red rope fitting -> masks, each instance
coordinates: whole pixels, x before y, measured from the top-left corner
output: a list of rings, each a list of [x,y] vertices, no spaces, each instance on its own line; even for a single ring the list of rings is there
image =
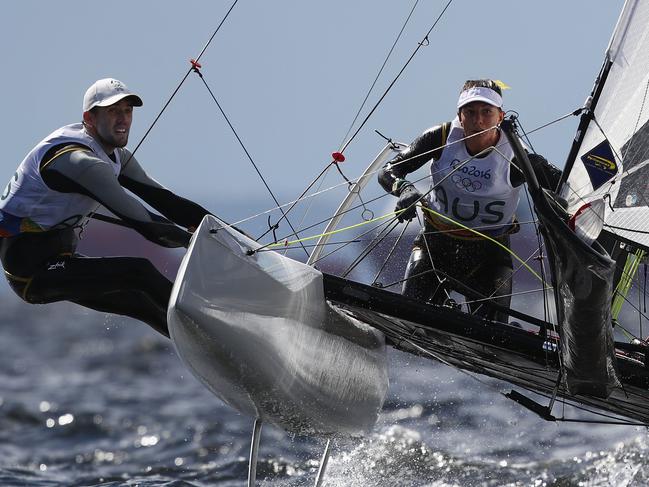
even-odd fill
[[[190,59],[190,63],[191,63],[193,69],[197,70],[201,68],[202,66],[198,61],[194,59]]]
[[[340,163],[345,161],[345,156],[340,152],[333,152],[332,155],[333,160],[337,163]]]

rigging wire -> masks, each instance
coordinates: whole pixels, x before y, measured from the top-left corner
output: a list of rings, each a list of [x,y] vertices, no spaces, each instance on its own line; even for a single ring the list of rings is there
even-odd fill
[[[627,148],[624,157],[615,147],[593,112],[591,115],[591,119],[594,124],[608,143],[616,158],[621,162],[623,168],[625,159],[629,153],[631,144]],[[620,234],[614,230],[619,230],[630,233],[641,234],[649,234],[649,232],[637,229],[623,227],[609,224],[601,217],[599,217],[605,228],[610,229],[610,233],[620,238]],[[645,166],[647,162],[642,162],[618,174],[606,183],[611,187],[625,177]],[[576,188],[566,185],[571,192],[571,196],[575,196],[577,200],[583,203],[588,203],[580,193],[588,187],[586,182],[583,187]],[[638,120],[636,123],[636,130],[643,109],[649,88],[649,83],[646,84],[642,103],[642,107],[638,115]],[[642,191],[638,193],[639,197],[645,206],[649,206],[649,202]],[[636,338],[617,322],[625,335],[630,339]],[[636,307],[624,296],[620,295],[632,308]],[[617,269],[621,269],[621,264],[616,261],[615,265]],[[610,201],[612,211],[615,211]],[[641,312],[637,307],[635,311]],[[606,192],[605,197],[610,193]],[[637,246],[638,242],[632,245]],[[625,274],[624,269],[621,273]]]
[[[322,191],[318,191],[310,195],[305,198],[306,193],[322,178],[329,169],[331,165],[335,163],[333,161],[327,165],[319,174],[296,199],[283,205],[279,205],[272,209],[240,221],[247,221],[257,216],[272,212],[279,208],[282,211],[283,215],[287,215],[296,205],[305,199],[310,198],[334,189],[340,185],[333,186]],[[261,235],[258,239],[259,240],[269,233],[271,229],[269,229]],[[281,209],[286,206],[290,208],[285,212]],[[281,222],[281,218],[274,224],[277,225]],[[297,236],[296,233],[292,234]]]
[[[487,362],[482,366],[474,362],[469,362],[465,359],[459,345],[456,351],[452,348],[444,348],[430,341],[426,341],[427,348],[422,347],[418,343],[407,337],[405,333],[401,334],[395,331],[397,339],[409,345],[423,356],[429,356],[480,383],[486,387],[495,391],[505,397],[509,398],[493,380],[489,381],[477,376],[476,373],[486,374],[491,370],[497,373],[499,368],[519,370],[521,366],[514,366],[505,362],[493,363]],[[564,395],[565,391],[561,396],[561,402],[564,409],[563,416],[555,419],[555,421],[626,425],[649,426],[646,422],[629,421],[593,408],[597,404],[582,405]],[[609,418],[609,420],[592,420],[572,418],[565,418],[565,405],[567,405],[598,417]],[[551,400],[553,396],[542,391],[549,388],[538,381],[533,385],[530,381],[530,385],[516,384],[517,386]],[[462,368],[450,360],[455,360],[462,363],[467,369]],[[618,415],[624,414],[624,408],[619,404],[620,411]],[[536,369],[530,369],[525,371],[533,375]],[[411,335],[415,336],[417,327],[413,327]],[[497,376],[491,376],[497,380],[503,380]],[[391,330],[389,328],[385,331],[389,335]],[[450,361],[443,357],[448,356]],[[542,377],[536,377],[537,381]],[[534,390],[533,386],[539,388]],[[450,340],[454,341],[451,335]]]
[[[191,73],[194,68],[193,64],[199,61],[233,10],[239,0],[235,0],[230,7],[212,34],[199,53],[197,57],[191,60],[192,65],[176,87],[169,98],[164,105],[134,149],[124,165],[125,168],[152,130],[182,86]]]
[[[538,293],[543,293],[554,288],[545,286],[546,287],[524,291],[520,291],[514,292],[507,294],[501,294],[494,297],[514,297]],[[480,299],[474,299],[470,301],[465,301],[457,304],[464,304],[475,303],[483,301],[488,301],[492,299],[492,297],[487,297]]]
[[[470,231],[479,236],[493,243],[504,250],[509,253],[535,277],[539,280],[544,283],[545,281],[528,265],[519,256],[502,244],[493,238],[485,234],[462,224],[448,217],[429,208],[422,206],[422,209],[434,215],[450,222],[465,230]]]
[[[446,5],[424,37],[418,44],[414,51],[404,65],[373,107],[369,112],[356,130],[343,146],[339,152],[343,154],[345,150],[360,132],[387,95],[392,88],[396,83],[410,63],[416,55],[421,47],[427,46],[429,42],[428,38],[454,0],[449,0]]]
[[[330,236],[377,221],[395,216],[395,211],[387,214],[376,217],[370,220],[358,223],[318,235],[314,235],[297,240],[289,241],[287,239],[280,241],[267,244],[255,250],[255,252],[263,249],[289,245],[310,240],[317,239],[323,236]]]
[[[451,4],[454,0],[449,0],[425,36],[423,41],[419,43],[417,47],[405,64],[366,117],[351,138],[348,139],[346,143],[342,144],[340,151],[332,155],[334,160],[330,162],[317,178],[313,182],[295,201],[299,202],[304,195],[317,180],[320,176],[328,171],[333,163],[344,179],[348,182],[351,188],[351,183],[340,169],[338,162],[342,162],[344,159],[343,153],[357,135],[386,96],[414,57],[420,48],[428,43],[428,38]],[[402,29],[384,63],[385,64],[399,39],[419,0],[416,1]],[[278,221],[277,223],[281,222],[296,205],[292,205]],[[376,78],[378,79],[384,67],[383,65]],[[367,95],[368,97],[376,81],[376,79]],[[358,113],[351,124],[353,125],[358,117]],[[365,100],[358,111],[362,111]],[[338,161],[338,156],[342,159]],[[261,238],[269,232],[266,232]],[[358,196],[360,200],[360,192]]]
[[[298,225],[303,228],[306,223],[307,218],[310,213],[316,202],[313,197],[308,203],[306,208],[303,213]],[[325,182],[326,176],[324,176],[320,181],[315,191],[320,191]],[[314,248],[318,245],[313,245]],[[324,246],[327,243],[323,243]]]
[[[554,124],[564,120],[573,116],[577,116],[581,114],[584,109],[585,108],[581,107],[571,112],[561,116],[551,121],[541,125],[537,127],[530,131],[523,131],[523,135],[527,138],[531,134],[548,127]]]
[[[339,245],[344,246],[353,243],[361,243],[364,241],[357,239],[352,239],[350,240],[346,240],[333,242],[329,242],[318,244],[305,244],[304,247],[308,248],[312,248],[318,246],[330,246]],[[265,248],[261,249],[258,249],[254,252],[272,252],[276,251],[276,248]],[[290,244],[283,247],[285,251],[292,250],[300,247],[291,247]],[[277,243],[276,245],[281,245],[281,243]]]
[[[344,142],[350,134],[368,99],[380,77],[390,57],[402,35],[420,0],[416,0],[409,13],[385,59],[360,106],[345,135],[340,145],[341,149],[344,145]]]
[[[384,240],[387,235],[399,225],[399,222],[395,218],[390,221],[381,231],[377,237],[373,239],[373,242],[364,249],[359,255],[347,268],[340,276],[344,278],[348,276],[371,252],[375,248]]]
[[[379,277],[385,268],[387,264],[396,250],[403,237],[409,226],[410,222],[411,221],[407,221],[393,245],[379,270],[377,272],[372,282],[374,286],[377,286]]]
[[[544,282],[538,274],[533,270],[519,257],[510,249],[498,242],[494,239],[480,232],[465,226],[460,223],[455,221],[428,208],[421,206],[427,211],[449,221],[455,225],[468,231],[472,232],[481,237],[491,241],[513,256],[528,270],[538,279]],[[448,178],[452,176],[452,174],[460,169],[469,162],[479,156],[482,152],[471,157],[459,164],[449,174],[444,177],[435,185],[431,187],[429,191],[422,196],[422,198],[431,192],[440,184]],[[363,252],[361,259],[362,260],[369,252]],[[504,155],[496,148],[492,149],[498,151],[504,158]],[[372,248],[376,247],[380,242],[377,242]],[[266,246],[262,247],[262,249],[271,245],[270,243]],[[355,262],[353,266],[357,265],[359,262]],[[392,227],[395,228],[396,224]],[[486,150],[492,150],[491,148]],[[407,211],[405,209],[401,211]]]
[[[235,136],[241,147],[268,191],[276,205],[279,207],[283,215],[282,218],[286,219],[287,223],[296,236],[298,235],[287,216],[287,214],[281,209],[280,204],[275,195],[269,186],[254,160],[234,127],[206,81],[203,74],[200,70],[201,65],[197,63],[193,63],[194,65],[192,69],[199,77],[208,91],[211,97],[217,106],[222,115]],[[309,254],[305,247],[304,250],[308,258]]]
[[[484,301],[490,300],[496,298],[508,296],[515,296],[521,294],[525,294],[525,292],[513,293],[503,295],[503,294],[494,295],[499,289],[503,287],[503,283],[497,287],[491,295],[485,298],[481,299],[466,300],[462,303],[469,304]],[[537,259],[536,255],[539,253],[540,249],[537,249],[525,259],[526,263],[533,259]],[[543,281],[543,288],[534,292],[544,291],[553,289],[552,287],[547,285],[547,281]],[[519,272],[523,269],[523,265],[519,265],[512,273],[512,279]],[[544,314],[544,320],[548,322],[548,316]]]
[[[544,284],[547,280],[545,266],[545,261],[543,258],[543,254],[542,250],[544,246],[540,228],[537,220],[533,220],[534,227],[536,236],[539,254],[539,268],[541,277]],[[543,294],[543,313],[545,322],[553,322],[553,332],[558,333],[556,322],[557,321],[550,318],[555,316],[551,309],[546,291]],[[525,185],[525,194],[530,214],[534,214],[534,208],[528,188]],[[529,139],[526,132],[525,137],[529,142]]]
[[[307,195],[305,191],[302,196],[297,199],[281,205],[282,208],[296,204],[306,199],[313,198],[347,185],[347,181],[326,188],[323,190]],[[280,208],[274,207],[239,220],[233,224],[238,225],[268,214]],[[570,116],[570,114],[560,117],[528,132],[528,134],[534,133],[538,130],[559,122]],[[479,135],[478,133],[447,144],[447,146],[463,142],[469,138]],[[309,186],[313,186],[318,179],[327,170],[325,169],[320,174]],[[404,163],[412,158],[407,158],[394,164],[394,166]],[[381,198],[389,196],[386,192],[385,194],[368,202],[369,203]],[[424,155],[440,149],[442,147],[438,147],[420,155]],[[367,173],[367,175],[375,174],[382,169],[380,169]],[[320,222],[320,224],[330,220],[330,218]],[[428,177],[427,176],[415,182],[418,182]],[[360,178],[355,178],[350,181],[356,181]],[[310,228],[317,225],[312,225]],[[301,232],[305,231],[302,228]],[[358,207],[353,208],[357,209]]]
[[[368,234],[372,233],[379,228],[386,225],[390,224],[393,220],[387,220],[371,228],[365,232],[357,236],[356,238],[360,239]],[[350,244],[345,244],[339,248],[321,256],[316,260],[312,264],[314,265],[319,262],[348,246]]]
[[[488,240],[500,247],[511,255],[517,260],[534,276],[542,282],[544,282],[540,276],[517,255],[510,249],[488,235],[466,226],[448,217],[422,205],[422,209],[455,225],[465,230],[472,232],[480,237]],[[450,177],[457,171],[481,154],[479,153],[458,164],[456,168],[444,177],[435,185],[430,188],[427,192],[422,195],[422,198],[431,193],[437,186]],[[355,226],[364,225],[360,223]],[[387,216],[395,214],[393,212]],[[497,151],[499,149],[495,148],[493,149]],[[297,243],[295,241],[288,243]],[[312,239],[316,237],[308,237]],[[406,212],[406,209],[401,210]]]

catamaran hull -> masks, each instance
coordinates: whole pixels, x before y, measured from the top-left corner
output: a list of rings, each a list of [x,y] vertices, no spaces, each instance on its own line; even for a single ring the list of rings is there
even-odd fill
[[[196,377],[225,402],[243,413],[280,426],[294,433],[315,435],[360,434],[370,429],[376,421],[388,388],[385,340],[381,332],[332,307],[325,301],[321,273],[311,267],[266,250],[249,255],[249,251],[260,248],[257,243],[230,228],[225,228],[217,218],[207,216],[195,234],[180,268],[171,297],[168,315],[170,334],[179,355]]]

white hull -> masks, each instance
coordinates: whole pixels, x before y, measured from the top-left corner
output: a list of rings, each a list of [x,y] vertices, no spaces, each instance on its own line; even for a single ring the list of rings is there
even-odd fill
[[[330,307],[324,299],[321,273],[311,267],[267,250],[247,255],[248,250],[260,248],[257,243],[237,232],[223,227],[218,219],[208,215],[195,234],[177,276],[170,303],[168,315],[170,334],[179,355],[194,374],[218,397],[241,412],[278,425],[291,432],[317,435],[360,434],[373,427],[384,400],[388,386],[385,340],[380,332]]]

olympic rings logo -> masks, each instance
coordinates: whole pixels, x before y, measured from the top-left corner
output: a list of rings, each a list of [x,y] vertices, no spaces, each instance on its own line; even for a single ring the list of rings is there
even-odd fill
[[[459,189],[463,189],[471,193],[476,191],[482,188],[482,183],[479,181],[474,181],[467,177],[463,177],[455,173],[451,178],[451,180]]]

